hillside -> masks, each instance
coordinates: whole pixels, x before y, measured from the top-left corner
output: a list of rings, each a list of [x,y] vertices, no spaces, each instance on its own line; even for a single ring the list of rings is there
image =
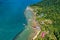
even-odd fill
[[[36,12],[36,19],[39,23],[41,26],[41,30],[42,30],[40,34],[38,36],[36,40],[60,40],[60,0],[44,0],[41,2],[30,6],[34,9],[34,12]],[[42,38],[41,35],[41,33],[45,32],[43,33],[45,33],[45,37]]]

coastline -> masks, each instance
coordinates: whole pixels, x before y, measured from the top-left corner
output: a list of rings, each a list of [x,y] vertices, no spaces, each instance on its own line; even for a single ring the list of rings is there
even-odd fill
[[[18,36],[16,39],[17,40],[35,40],[39,34],[40,32],[41,31],[37,21],[35,19],[35,13],[33,12],[33,8],[29,7],[28,6],[25,12],[25,15],[28,21],[28,24],[24,26],[26,26],[24,31],[20,34]],[[35,28],[31,25],[35,25],[34,22],[37,24]],[[31,20],[30,21],[30,19],[31,19]]]
[[[39,25],[37,21],[36,20],[36,14],[31,7],[27,8],[32,11],[34,16],[33,21],[32,19],[33,25],[35,25],[35,27],[32,26],[33,31],[34,31],[30,36],[29,40],[35,40],[39,34],[41,30]],[[35,23],[36,23],[37,24],[35,24]]]

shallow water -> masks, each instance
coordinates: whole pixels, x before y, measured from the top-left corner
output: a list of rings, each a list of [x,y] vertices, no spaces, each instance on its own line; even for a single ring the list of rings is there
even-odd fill
[[[41,0],[0,0],[0,40],[12,40],[16,37],[14,36],[18,36],[16,35],[20,33],[25,29],[25,26],[22,24],[26,24],[27,26],[27,21],[25,15],[24,14],[25,8],[29,5],[33,4]]]
[[[31,25],[33,18],[33,14],[31,10],[26,10],[25,13],[26,17],[28,21],[26,22],[28,22],[26,26],[25,27],[24,31],[20,34],[17,36],[16,40],[28,40],[28,39],[30,35],[33,31],[32,26],[31,28],[32,24]],[[31,21],[28,20],[31,19]]]

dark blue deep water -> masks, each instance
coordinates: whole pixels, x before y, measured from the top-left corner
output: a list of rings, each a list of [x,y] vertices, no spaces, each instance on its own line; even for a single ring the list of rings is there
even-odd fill
[[[21,33],[24,29],[25,28],[23,24],[26,24],[27,26],[27,21],[25,15],[24,16],[24,12],[26,8],[26,7],[30,5],[38,2],[42,0],[0,0],[0,40],[13,40],[16,36],[17,34]]]

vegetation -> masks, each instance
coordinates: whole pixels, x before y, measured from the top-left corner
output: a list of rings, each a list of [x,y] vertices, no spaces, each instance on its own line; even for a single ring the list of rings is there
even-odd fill
[[[39,23],[41,26],[41,30],[42,30],[40,34],[38,36],[36,40],[60,40],[60,0],[44,0],[41,2],[30,6],[34,9],[34,12],[36,12],[36,19]],[[47,33],[46,34],[44,38],[41,37],[41,33],[43,32]]]

